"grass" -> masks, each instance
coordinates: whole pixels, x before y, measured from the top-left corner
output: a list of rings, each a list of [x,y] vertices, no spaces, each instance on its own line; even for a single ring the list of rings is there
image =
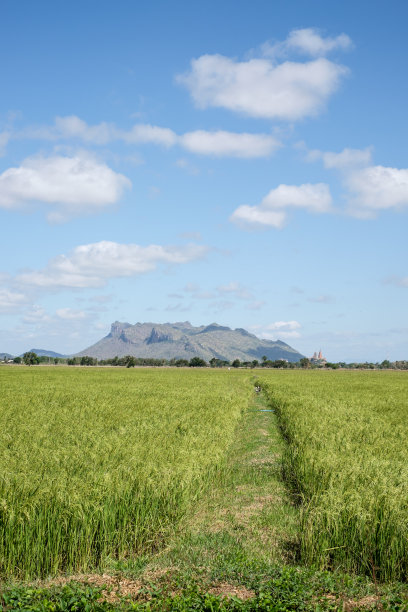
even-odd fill
[[[301,555],[304,563],[322,568],[339,568],[345,571],[367,574],[378,580],[406,580],[408,572],[408,409],[406,401],[408,393],[408,376],[402,372],[322,372],[266,373],[260,376],[261,384],[278,413],[281,427],[288,443],[284,461],[286,476],[301,505]]]

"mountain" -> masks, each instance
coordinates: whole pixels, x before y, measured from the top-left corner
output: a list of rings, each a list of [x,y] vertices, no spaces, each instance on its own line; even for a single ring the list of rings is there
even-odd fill
[[[12,355],[8,353],[0,353],[0,360],[9,359],[13,359],[13,355]]]
[[[242,328],[233,329],[213,323],[207,326],[194,327],[188,322],[182,322],[161,324],[151,323],[137,323],[133,325],[116,321],[112,324],[110,333],[98,342],[78,353],[77,356],[90,356],[100,359],[106,359],[128,355],[132,355],[136,357],[163,358],[167,359],[178,358],[190,359],[196,355],[208,361],[213,357],[223,360],[231,361],[237,359],[244,361],[261,360],[264,355],[270,360],[285,359],[291,362],[296,362],[304,356],[282,341],[273,341],[260,339]]]
[[[46,357],[60,358],[64,358],[67,356],[53,351],[40,349],[33,348],[28,352],[33,352],[37,354],[37,356],[41,357],[45,356]]]

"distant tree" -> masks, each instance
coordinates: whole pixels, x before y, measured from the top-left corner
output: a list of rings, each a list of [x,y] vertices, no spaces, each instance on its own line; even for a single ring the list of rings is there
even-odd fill
[[[301,367],[305,369],[310,368],[311,363],[309,359],[305,357],[303,358],[301,358],[299,362]]]
[[[268,359],[267,356],[263,355],[265,356],[262,356],[262,361],[265,363],[267,360]]]
[[[214,357],[209,360],[209,363],[212,368],[217,367],[218,363],[217,364],[218,360]]]
[[[256,359],[252,361],[251,366],[253,368],[257,367],[259,364],[258,359],[257,361]]]
[[[97,360],[92,357],[88,356],[83,356],[82,358],[81,356],[80,365],[83,366],[91,366],[96,365]]]
[[[241,364],[240,360],[239,359],[235,359],[232,363],[231,365],[235,368],[239,368]]]
[[[391,364],[389,360],[384,360],[381,364],[381,368],[385,369],[389,369],[391,366]]]
[[[34,352],[31,351],[29,352],[24,353],[23,358],[24,363],[29,366],[37,364],[40,362],[38,355]]]
[[[16,357],[14,357],[13,362],[17,364],[20,364],[22,362],[22,358],[18,356]]]
[[[124,360],[124,366],[125,364],[127,368],[134,367],[135,367],[136,363],[136,360],[134,356],[128,355],[124,357],[123,362]]]
[[[201,358],[199,357],[193,357],[190,361],[189,363],[189,367],[205,367],[207,366],[207,362]]]
[[[185,359],[180,359],[182,358],[178,359],[175,362],[176,367],[188,367],[189,365],[189,361]]]

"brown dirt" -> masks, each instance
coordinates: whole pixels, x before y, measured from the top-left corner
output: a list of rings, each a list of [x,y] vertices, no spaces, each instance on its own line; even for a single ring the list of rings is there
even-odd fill
[[[255,592],[250,590],[245,587],[241,585],[234,585],[227,583],[220,583],[208,589],[208,593],[213,595],[220,596],[227,598],[236,597],[242,600],[247,600],[255,597]]]

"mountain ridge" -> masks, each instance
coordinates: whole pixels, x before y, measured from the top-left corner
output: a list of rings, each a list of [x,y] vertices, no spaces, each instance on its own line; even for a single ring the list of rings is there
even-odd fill
[[[150,322],[132,324],[125,322],[114,321],[111,325],[111,331],[103,338],[91,346],[77,353],[78,357],[87,355],[101,360],[130,355],[137,357],[164,359],[190,359],[196,356],[200,357],[208,361],[213,358],[229,361],[236,359],[243,361],[261,360],[264,355],[270,360],[285,359],[291,362],[297,362],[304,356],[281,340],[274,341],[261,339],[242,328],[232,329],[214,322],[208,325],[194,326],[188,321],[162,324]]]

